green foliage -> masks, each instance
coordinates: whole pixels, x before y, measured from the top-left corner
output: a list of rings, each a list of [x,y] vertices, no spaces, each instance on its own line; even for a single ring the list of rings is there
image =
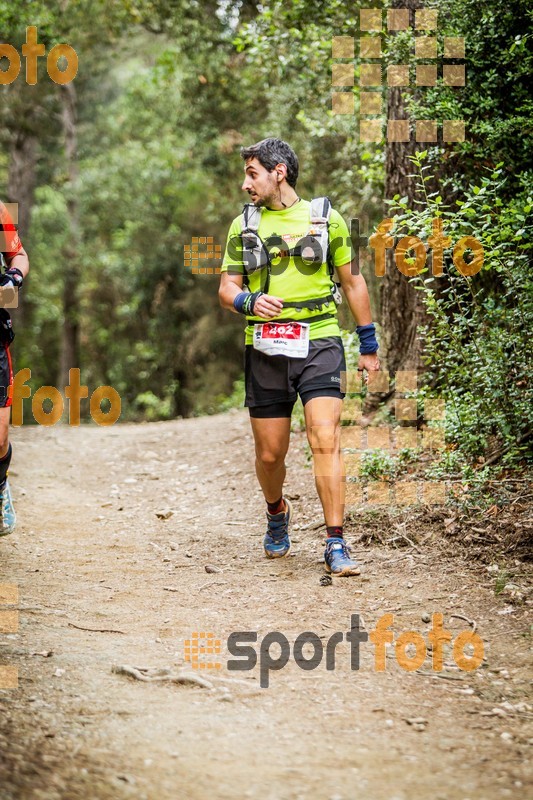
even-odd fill
[[[441,148],[433,147],[430,155],[436,169],[443,175],[474,175],[481,165],[493,166],[502,161],[509,180],[506,189],[508,195],[516,190],[522,173],[530,164],[533,136],[531,121],[533,114],[533,100],[530,88],[530,76],[533,70],[533,57],[531,25],[533,8],[527,0],[511,0],[503,4],[487,0],[440,0],[432,6],[438,9],[438,39],[440,56],[444,37],[465,37],[465,60],[459,59],[452,63],[465,64],[466,78],[464,87],[452,87],[444,85],[441,68],[435,87],[404,89],[402,93],[406,100],[411,119],[464,120],[466,125],[466,140],[459,144],[446,146],[447,164],[441,158]],[[415,57],[413,42],[416,33],[412,30],[389,36],[385,59],[390,63],[410,63],[412,73],[419,62]]]
[[[294,406],[293,411],[291,422],[291,431],[295,432],[304,431],[306,430],[304,407],[299,396]],[[311,448],[307,445],[309,448],[309,454],[311,454]]]
[[[416,461],[419,455],[419,451],[409,448],[403,448],[398,453],[393,455],[388,451],[379,449],[363,451],[361,458],[360,478],[364,481],[373,480],[393,482],[404,475],[410,465]]]
[[[244,407],[245,393],[245,388],[244,375],[234,382],[231,394],[227,395],[222,395],[217,398],[216,411],[219,412],[223,412],[234,409],[241,409]]]
[[[65,41],[77,49],[81,65],[76,81],[78,116],[80,319],[83,382],[89,385],[111,384],[122,394],[124,418],[165,418],[241,406],[242,320],[218,308],[217,277],[195,276],[183,265],[183,246],[194,236],[212,236],[220,245],[242,204],[240,146],[272,134],[291,141],[302,162],[298,191],[305,196],[327,193],[344,217],[360,216],[363,232],[382,217],[384,146],[359,142],[356,116],[331,114],[331,36],[357,36],[362,3],[266,0],[262,5],[252,0],[193,0],[37,0],[23,4],[0,0],[0,38],[20,49],[27,25],[35,24],[46,48]],[[502,463],[519,464],[530,415],[527,330],[531,327],[531,173],[529,169],[532,99],[526,80],[531,70],[530,8],[524,0],[512,0],[503,8],[493,0],[444,0],[439,5],[439,37],[467,35],[467,87],[463,91],[442,86],[413,92],[409,100],[411,117],[466,120],[467,141],[452,147],[432,148],[418,156],[425,189],[424,210],[408,210],[408,198],[396,198],[397,224],[428,242],[432,217],[441,216],[454,243],[465,234],[477,237],[486,249],[483,273],[467,280],[453,269],[448,251],[445,279],[432,279],[427,271],[413,282],[427,300],[428,383],[423,392],[447,398],[447,434],[454,451],[446,451],[450,471],[504,448]],[[70,185],[67,178],[57,87],[46,78],[33,88],[20,81],[2,89],[0,179],[3,195],[8,189],[9,149],[18,136],[33,135],[40,144],[31,230],[25,240],[33,271],[24,288],[24,327],[16,338],[17,367],[30,366],[35,385],[56,383],[64,316],[63,279],[68,263]],[[413,57],[412,31],[398,33],[385,55],[386,63],[405,63]],[[358,366],[357,335],[345,333],[348,370]],[[303,427],[303,411],[295,410],[295,426]],[[357,115],[360,90],[353,87]],[[353,328],[343,307],[342,322]]]
[[[29,327],[17,334],[14,344],[16,357],[15,362],[17,370],[27,367],[31,368],[31,378],[29,382],[33,391],[43,385],[56,385],[59,354],[60,331],[62,322],[62,306],[61,285],[57,280],[57,266],[50,254],[62,252],[69,234],[67,210],[64,195],[50,186],[43,186],[36,190],[36,204],[32,221],[32,229],[35,239],[32,255],[33,263],[38,265],[25,285],[23,301],[31,313],[27,314]]]
[[[505,587],[511,580],[513,576],[512,573],[504,569],[500,569],[497,574],[495,580],[494,591],[495,595],[499,595],[504,591]]]
[[[280,136],[291,142],[299,156],[302,176],[299,182],[299,192],[306,196],[329,195],[335,208],[347,217],[366,217],[373,221],[378,218],[384,174],[382,150],[359,141],[357,129],[357,116],[332,114],[330,101],[332,56],[331,41],[333,36],[354,36],[359,29],[359,9],[367,7],[362,0],[348,5],[340,0],[322,4],[305,0],[268,0],[262,6],[262,13],[238,30],[235,40],[236,48],[244,55],[254,77],[256,89],[259,85],[265,101],[261,111],[261,124],[254,129],[255,139],[270,135]],[[358,89],[354,89],[357,115],[359,97]]]
[[[501,453],[503,465],[516,465],[524,459],[533,421],[533,406],[530,381],[531,347],[530,333],[533,323],[533,278],[531,268],[531,226],[527,221],[533,201],[527,189],[503,203],[507,180],[502,174],[501,165],[481,171],[477,180],[464,187],[453,208],[445,203],[437,192],[428,192],[426,186],[433,178],[425,164],[427,153],[423,151],[412,158],[426,203],[417,210],[408,209],[399,196],[391,202],[391,213],[396,212],[396,225],[427,243],[432,231],[432,220],[439,217],[443,220],[444,234],[450,236],[454,246],[461,237],[475,237],[484,248],[483,271],[471,277],[463,276],[453,264],[450,249],[446,250],[445,277],[433,278],[427,264],[420,274],[410,279],[416,289],[422,293],[429,320],[422,333],[425,338],[426,387],[433,396],[442,396],[446,401],[446,436],[460,454],[457,459],[482,460]]]
[[[172,396],[170,395],[163,401],[151,391],[146,391],[136,396],[133,406],[133,415],[137,411],[136,418],[148,421],[154,421],[162,419],[169,419],[173,417],[173,409]]]
[[[376,449],[377,450],[367,450],[362,453],[361,462],[360,477],[364,480],[394,481],[397,475],[397,461],[388,451]]]
[[[192,275],[183,265],[183,247],[194,236],[211,236],[222,245],[229,225],[242,206],[240,145],[273,134],[290,140],[300,156],[302,177],[298,188],[304,196],[329,192],[341,212],[376,214],[383,172],[381,155],[362,151],[356,138],[354,121],[334,117],[322,100],[330,95],[331,36],[356,26],[357,8],[347,11],[338,0],[327,8],[304,2],[274,3],[260,9],[252,0],[186,2],[180,0],[36,1],[23,7],[0,0],[0,25],[4,40],[21,47],[26,25],[34,24],[46,48],[63,41],[77,49],[80,67],[75,83],[78,120],[78,186],[71,186],[67,177],[58,87],[45,76],[45,61],[40,62],[43,78],[35,88],[18,81],[3,90],[1,137],[7,152],[22,131],[38,139],[39,163],[31,229],[22,237],[31,259],[31,275],[25,287],[24,329],[16,340],[17,367],[30,366],[37,382],[56,385],[64,318],[62,277],[70,267],[69,200],[75,191],[79,209],[77,261],[82,381],[90,386],[112,384],[122,396],[124,420],[215,412],[239,375],[242,361],[242,321],[218,308],[218,279]],[[2,197],[8,192],[8,157],[0,160]]]

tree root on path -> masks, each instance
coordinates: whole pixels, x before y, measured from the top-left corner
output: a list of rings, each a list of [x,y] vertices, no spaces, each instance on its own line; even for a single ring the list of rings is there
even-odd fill
[[[126,675],[140,681],[146,682],[167,681],[173,683],[185,685],[194,685],[209,689],[213,689],[213,684],[209,681],[199,676],[189,673],[178,673],[172,674],[169,668],[165,668],[161,669],[144,667],[135,667],[127,665],[113,665],[111,669],[113,673]]]
[[[464,681],[464,678],[460,675],[435,672],[424,671],[419,669],[415,671],[415,674],[420,675],[425,677],[429,677],[444,680],[460,681]]]
[[[124,634],[124,631],[115,629],[93,628],[81,626],[75,624],[68,621],[68,626],[79,630],[91,632],[111,633],[120,634]]]
[[[195,685],[212,690],[226,692],[230,690],[225,686],[217,686],[216,683],[245,686],[250,691],[243,693],[248,697],[261,692],[252,680],[246,680],[220,675],[211,675],[209,680],[189,672],[183,672],[173,673],[170,668],[145,667],[125,665],[113,665],[111,669],[113,673],[126,675],[142,682],[158,682],[163,681],[185,685]]]
[[[474,633],[476,632],[477,628],[477,624],[475,620],[472,620],[465,616],[460,614],[451,614],[449,619],[453,619],[453,618],[462,620],[468,623],[472,629]]]

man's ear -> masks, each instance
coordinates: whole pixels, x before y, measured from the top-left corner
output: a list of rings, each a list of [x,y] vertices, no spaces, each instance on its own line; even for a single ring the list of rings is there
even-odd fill
[[[282,164],[278,164],[275,169],[277,174],[277,178],[278,182],[284,178],[286,178],[287,170],[287,169],[286,165]]]

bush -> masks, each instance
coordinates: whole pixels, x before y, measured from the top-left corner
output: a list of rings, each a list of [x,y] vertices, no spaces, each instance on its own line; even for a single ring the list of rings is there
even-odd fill
[[[475,184],[470,184],[455,202],[455,207],[446,206],[438,192],[428,193],[425,185],[435,180],[425,165],[427,150],[410,157],[418,171],[418,180],[425,197],[423,207],[412,211],[398,195],[390,203],[392,213],[396,212],[396,226],[426,242],[432,234],[432,219],[442,218],[444,234],[450,236],[454,246],[461,237],[473,237],[482,243],[484,260],[481,272],[471,277],[462,275],[453,264],[451,250],[446,251],[443,277],[433,278],[427,265],[420,273],[410,278],[415,289],[422,292],[430,323],[423,328],[425,362],[428,366],[424,393],[446,399],[446,435],[460,456],[471,462],[501,461],[508,466],[518,466],[530,452],[527,445],[533,421],[533,406],[530,383],[531,344],[530,333],[533,322],[533,283],[531,271],[531,227],[526,224],[533,205],[533,198],[525,187],[516,198],[504,203],[506,178],[502,177],[501,164],[486,170]],[[461,189],[455,185],[451,193],[455,197]]]

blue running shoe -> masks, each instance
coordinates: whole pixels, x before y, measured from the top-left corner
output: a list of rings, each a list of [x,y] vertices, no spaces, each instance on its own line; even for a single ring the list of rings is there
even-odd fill
[[[7,478],[2,487],[0,487],[0,536],[11,534],[14,529],[16,524],[16,516],[13,504],[9,483]]]
[[[358,564],[352,560],[349,551],[351,550],[343,538],[332,537],[327,540],[324,556],[326,566],[326,570],[336,576],[351,576],[360,574],[360,569]]]
[[[271,514],[267,513],[268,526],[263,542],[265,553],[269,558],[278,558],[287,556],[290,550],[291,544],[288,532],[288,528],[292,513],[292,507],[289,501],[284,498],[287,511],[276,514]]]

